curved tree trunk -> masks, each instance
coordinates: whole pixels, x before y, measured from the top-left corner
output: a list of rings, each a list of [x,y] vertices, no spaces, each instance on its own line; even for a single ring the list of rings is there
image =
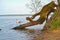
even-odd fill
[[[51,29],[49,29],[50,27],[50,25],[54,20],[56,16],[53,16],[49,19],[51,20],[48,20],[44,27],[42,31],[46,31]],[[60,8],[60,0],[57,0],[58,2],[57,8],[54,13],[55,14],[57,15],[56,11],[57,12],[58,12]]]
[[[26,23],[18,26],[12,29],[23,29],[27,27],[33,26],[38,24],[42,24],[45,20],[46,19],[42,18],[38,21],[35,21]]]
[[[51,10],[55,8],[53,7],[56,7],[55,3],[52,1],[52,2],[46,5],[42,8],[43,10],[39,12],[42,12],[41,15],[42,15],[41,18],[40,17],[38,21],[29,22],[18,26],[12,29],[25,29],[23,28],[27,27],[39,24],[43,23],[46,19],[46,16],[51,13]],[[44,13],[45,13],[45,14],[44,15]],[[39,15],[40,15],[40,14],[39,14]]]

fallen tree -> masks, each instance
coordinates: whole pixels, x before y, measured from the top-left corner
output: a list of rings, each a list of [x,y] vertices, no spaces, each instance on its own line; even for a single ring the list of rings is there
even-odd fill
[[[54,7],[56,7],[56,5],[53,1],[43,7],[41,11],[38,13],[33,15],[33,18],[35,18],[35,16],[40,15],[42,17],[38,17],[40,18],[36,21],[32,21],[32,19],[29,19],[30,22],[20,25],[12,29],[24,29],[25,27],[34,26],[32,25],[42,24],[48,17],[48,15],[52,12],[53,12]],[[47,18],[46,17],[47,15]]]

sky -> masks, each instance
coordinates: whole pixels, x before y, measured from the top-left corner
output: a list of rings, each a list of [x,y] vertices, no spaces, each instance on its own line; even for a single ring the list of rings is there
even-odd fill
[[[4,15],[17,14],[31,14],[30,11],[32,10],[29,10],[26,6],[26,4],[28,4],[30,0],[29,1],[27,0],[0,0],[0,15]],[[44,5],[52,1],[50,0],[41,0],[42,4]]]

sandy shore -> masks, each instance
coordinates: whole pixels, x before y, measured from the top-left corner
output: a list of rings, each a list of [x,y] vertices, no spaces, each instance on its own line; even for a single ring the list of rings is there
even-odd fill
[[[60,40],[60,28],[58,28],[52,31],[46,31],[41,33],[41,35],[34,37],[33,40]]]

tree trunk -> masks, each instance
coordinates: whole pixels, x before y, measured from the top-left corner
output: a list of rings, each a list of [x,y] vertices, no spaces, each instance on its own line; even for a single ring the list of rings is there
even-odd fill
[[[60,8],[60,0],[56,0],[58,1],[58,5]]]
[[[44,17],[42,20],[42,17],[39,21],[35,21],[26,23],[21,25],[14,28],[12,29],[24,29],[25,27],[29,27],[35,25],[43,23],[45,21]]]
[[[50,25],[54,20],[56,16],[54,18],[53,16],[49,19],[51,20],[48,20],[44,27],[42,31],[46,31],[51,29],[49,29],[50,27]],[[58,9],[54,10],[56,11],[53,13],[57,15],[57,13],[56,14],[55,12],[58,12],[57,11],[60,7],[60,0],[57,0],[58,3],[57,8]]]
[[[51,13],[51,11],[55,6],[54,2],[52,2],[46,5],[42,8],[43,10],[39,12],[42,12],[41,16],[42,15],[39,19],[38,21],[29,22],[18,26],[12,29],[24,29],[25,27],[34,26],[32,25],[42,24],[45,20],[47,15]],[[44,12],[45,14],[43,14]],[[47,10],[46,11],[46,9],[47,9]],[[47,13],[48,14],[46,14],[46,13]],[[39,15],[40,15],[40,14],[39,13]]]

